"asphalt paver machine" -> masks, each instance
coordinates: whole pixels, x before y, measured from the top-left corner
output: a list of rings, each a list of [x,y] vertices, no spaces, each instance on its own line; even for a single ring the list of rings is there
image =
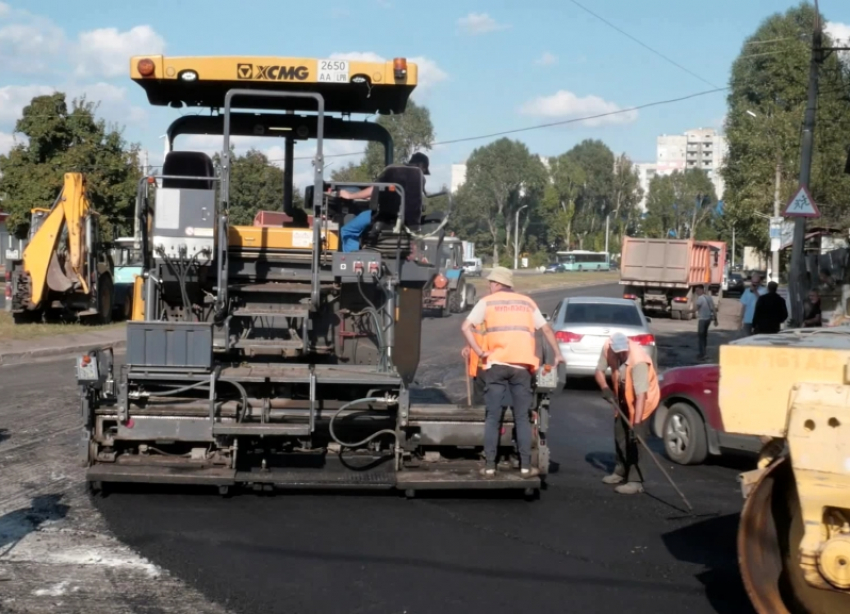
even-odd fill
[[[236,484],[256,488],[397,488],[409,495],[424,489],[503,488],[536,494],[548,469],[548,395],[558,387],[556,371],[542,368],[535,381],[537,401],[529,417],[534,427],[534,460],[542,476],[524,480],[511,465],[513,424],[506,418],[501,441],[508,469],[489,479],[479,475],[485,410],[452,403],[417,391],[413,384],[419,361],[424,287],[437,275],[440,243],[427,240],[432,232],[422,213],[424,179],[418,168],[392,164],[392,136],[377,123],[350,120],[350,114],[402,113],[417,81],[417,66],[402,58],[384,63],[290,58],[181,57],[146,56],[131,58],[131,78],[144,88],[151,104],[209,108],[210,115],[184,115],[168,128],[169,145],[180,135],[221,135],[221,163],[217,169],[205,153],[173,150],[166,156],[161,175],[143,180],[157,183],[156,190],[139,190],[144,265],[134,287],[133,316],[127,327],[126,361],[119,366],[109,348],[89,353],[76,362],[82,393],[82,459],[93,491],[115,481],[211,485],[224,494]],[[231,138],[240,136],[284,138],[286,159],[283,209],[291,223],[236,226],[227,217],[231,192]],[[337,198],[342,185],[324,181],[323,143],[333,138],[383,144],[388,166],[373,185],[372,199],[364,203]],[[307,211],[292,207],[292,160],[296,140],[315,143],[313,184],[306,189]],[[357,251],[342,251],[339,229],[360,207],[371,207],[374,220]]]

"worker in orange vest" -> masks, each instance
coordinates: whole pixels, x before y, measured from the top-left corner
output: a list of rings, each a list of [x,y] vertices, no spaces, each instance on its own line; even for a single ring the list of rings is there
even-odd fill
[[[464,321],[461,329],[473,353],[483,361],[486,406],[484,443],[485,465],[481,471],[485,477],[495,476],[504,400],[509,391],[516,432],[516,437],[520,458],[521,477],[533,477],[539,475],[539,469],[531,466],[531,445],[532,435],[530,411],[533,400],[531,375],[540,367],[537,355],[535,332],[540,329],[555,354],[555,366],[565,362],[554,334],[534,301],[526,296],[513,291],[513,277],[509,268],[495,267],[488,277],[490,293],[478,302]],[[486,351],[476,339],[472,328],[484,326]]]
[[[621,494],[635,494],[643,492],[643,477],[639,465],[639,450],[634,432],[644,435],[649,418],[660,404],[660,391],[656,371],[651,358],[640,345],[618,332],[605,342],[595,373],[595,378],[606,400],[618,406],[628,418],[628,422],[617,412],[615,416],[615,448],[617,462],[614,471],[602,479],[605,484],[618,484],[616,491]],[[613,393],[607,382],[606,371],[610,367]]]

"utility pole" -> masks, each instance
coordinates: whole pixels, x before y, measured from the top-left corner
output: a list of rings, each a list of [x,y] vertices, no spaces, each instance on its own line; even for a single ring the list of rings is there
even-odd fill
[[[799,178],[800,187],[809,188],[813,154],[818,90],[819,65],[822,60],[822,30],[817,0],[815,0],[815,27],[813,32],[808,89],[808,99],[805,114],[802,134],[801,163]],[[805,217],[797,217],[794,223],[789,294],[791,305],[791,319],[793,327],[802,325],[803,307],[803,296],[807,292],[806,267],[804,256],[804,248],[806,221]]]
[[[773,214],[774,218],[780,218],[780,197],[781,175],[781,162],[777,159],[775,173],[774,209]],[[780,244],[772,254],[772,271],[773,281],[779,283],[780,273],[780,259],[781,237],[780,240]]]
[[[517,209],[515,217],[515,227],[514,256],[514,270],[518,269],[518,255],[519,233],[519,213],[529,205],[524,205],[518,209]]]
[[[610,213],[606,217],[605,245],[606,260],[606,264],[610,264],[609,245],[609,227]]]
[[[735,263],[736,245],[736,239],[735,228],[733,224],[732,231],[732,243],[731,266],[732,264],[731,270],[734,270]]]

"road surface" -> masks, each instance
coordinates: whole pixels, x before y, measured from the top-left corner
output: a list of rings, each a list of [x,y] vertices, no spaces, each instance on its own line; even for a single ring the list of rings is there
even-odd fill
[[[751,613],[737,570],[735,547],[736,518],[742,503],[735,477],[752,459],[727,460],[698,467],[681,467],[664,462],[698,512],[695,519],[682,512],[682,504],[655,467],[645,460],[648,494],[626,497],[599,482],[612,465],[612,416],[592,384],[576,383],[554,399],[550,440],[555,468],[539,501],[529,503],[513,495],[429,495],[410,500],[387,494],[297,493],[263,497],[248,494],[225,500],[205,490],[182,492],[133,488],[90,502],[78,484],[82,469],[73,469],[75,405],[71,364],[59,362],[31,367],[0,369],[0,376],[7,441],[0,443],[0,462],[9,462],[8,479],[19,484],[16,506],[0,507],[0,569],[19,582],[0,582],[0,592],[11,586],[14,599],[0,602],[13,612],[52,612],[84,605],[89,614],[142,611],[187,612],[434,613],[553,611],[640,613]],[[459,316],[425,321],[419,382],[443,386],[450,395],[459,397],[464,391]],[[45,526],[97,537],[114,566],[95,561],[87,575],[56,560],[49,574],[36,554],[16,555],[19,550],[38,551],[32,540],[46,534]],[[616,296],[620,290],[615,285],[536,294],[541,310],[549,312],[566,293]],[[0,485],[0,503],[13,496],[12,487]],[[673,333],[661,344],[690,343],[692,331],[684,342]],[[73,547],[58,540],[45,556]],[[44,508],[39,517],[29,499],[38,499]]]

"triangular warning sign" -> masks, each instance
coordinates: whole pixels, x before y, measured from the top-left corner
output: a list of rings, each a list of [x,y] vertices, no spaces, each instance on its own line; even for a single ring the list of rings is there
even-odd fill
[[[820,213],[809,191],[802,185],[797,193],[789,200],[783,213],[784,217],[819,217]]]

